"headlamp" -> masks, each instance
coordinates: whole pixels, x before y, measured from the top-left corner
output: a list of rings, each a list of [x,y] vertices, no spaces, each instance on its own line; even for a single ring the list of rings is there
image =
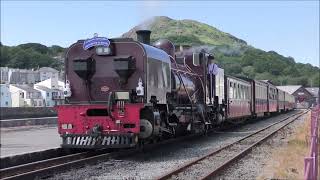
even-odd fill
[[[99,46],[101,47],[96,47],[96,54],[99,55],[110,55],[111,53],[111,48],[109,47]]]

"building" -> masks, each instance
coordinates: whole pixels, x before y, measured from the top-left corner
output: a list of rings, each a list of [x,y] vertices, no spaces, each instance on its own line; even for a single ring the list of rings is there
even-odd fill
[[[39,91],[40,91],[45,103],[45,106],[50,107],[57,105],[63,104],[64,103],[63,86],[62,82],[58,81],[58,79],[56,78],[50,78],[46,80],[45,80],[34,85],[34,88]]]
[[[4,67],[0,67],[1,73],[1,79],[0,83],[17,84],[34,84],[45,80],[50,78],[54,79],[58,79],[59,77],[59,71],[49,67],[43,67],[37,70],[29,69],[19,69]]]
[[[33,70],[25,69],[17,69],[9,68],[8,75],[8,83],[13,84],[33,84],[40,81],[40,79],[39,72]]]
[[[299,108],[308,108],[314,104],[314,98],[312,94],[301,85],[290,85],[288,86],[277,86],[277,88],[286,92],[287,92],[295,97],[296,107]]]
[[[1,100],[1,105],[0,107],[11,107],[12,105],[11,96],[9,88],[9,85],[7,84],[0,84],[0,88]]]
[[[62,81],[55,79],[50,78],[50,79],[45,80],[40,82],[34,85],[39,85],[44,86],[51,89],[58,89],[63,91],[65,83]]]
[[[44,86],[39,85],[35,85],[35,89],[41,92],[42,97],[44,100],[44,106],[49,107],[54,107],[52,106],[63,104],[64,100],[63,92],[61,90],[57,89],[51,89]]]
[[[44,100],[42,99],[41,92],[37,90],[33,89],[34,88],[27,85],[18,85],[14,84],[16,85],[10,85],[9,88],[11,94],[12,106],[13,107],[43,107],[44,105]]]
[[[59,75],[59,71],[57,71],[57,70],[50,67],[43,67],[38,70],[40,75],[40,81],[43,81],[51,78],[52,79],[56,79],[58,80]]]
[[[320,103],[319,100],[319,87],[308,87],[310,88],[305,88],[307,91],[313,95],[313,99],[312,106],[314,106],[319,103]]]
[[[8,78],[9,72],[9,68],[7,67],[0,67],[1,75],[0,83],[2,84],[9,83],[9,76]]]

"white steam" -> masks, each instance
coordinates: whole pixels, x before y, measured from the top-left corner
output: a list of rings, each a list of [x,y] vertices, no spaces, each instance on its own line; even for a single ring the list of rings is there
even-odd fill
[[[161,9],[163,2],[159,1],[149,0],[145,0],[147,1],[142,1],[142,6],[139,6],[138,13],[139,11],[139,18],[140,22],[143,22],[139,25],[138,29],[143,30],[150,30],[150,25],[153,23],[154,19],[153,17],[158,15],[161,11]]]

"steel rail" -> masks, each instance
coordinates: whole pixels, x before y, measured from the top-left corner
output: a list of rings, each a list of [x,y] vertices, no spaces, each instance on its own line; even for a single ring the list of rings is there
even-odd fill
[[[103,151],[100,151],[96,152],[84,152],[67,155],[43,160],[29,163],[15,166],[6,168],[0,170],[0,178],[3,179],[17,179],[21,178],[25,179],[29,177],[30,178],[41,172],[45,169],[46,169],[63,166],[66,162],[70,163],[75,162],[79,162],[84,159],[96,157],[96,156],[110,154]]]
[[[266,139],[280,130],[304,114],[308,112],[309,111],[304,111],[306,112],[300,112],[285,118],[277,122],[271,124],[244,137],[218,149],[213,151],[190,162],[188,162],[177,168],[164,175],[157,178],[155,179],[162,180],[169,179],[172,177],[174,177],[174,179],[180,179],[174,176],[178,174],[183,172],[188,168],[199,163],[200,162],[221,152],[245,140],[266,130],[291,118],[293,118],[291,120],[287,122],[279,128],[278,128],[257,141],[253,144],[248,147],[228,160],[218,167],[214,169],[209,173],[201,177],[197,177],[196,179],[209,179],[215,175],[220,172],[229,165],[236,160],[239,159],[252,149],[252,148],[256,146]]]

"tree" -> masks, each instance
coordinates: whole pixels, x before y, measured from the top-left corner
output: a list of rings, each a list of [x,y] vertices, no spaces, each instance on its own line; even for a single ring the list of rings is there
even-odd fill
[[[255,70],[253,66],[246,66],[242,68],[242,70],[243,74],[247,77],[252,78],[255,76]]]

